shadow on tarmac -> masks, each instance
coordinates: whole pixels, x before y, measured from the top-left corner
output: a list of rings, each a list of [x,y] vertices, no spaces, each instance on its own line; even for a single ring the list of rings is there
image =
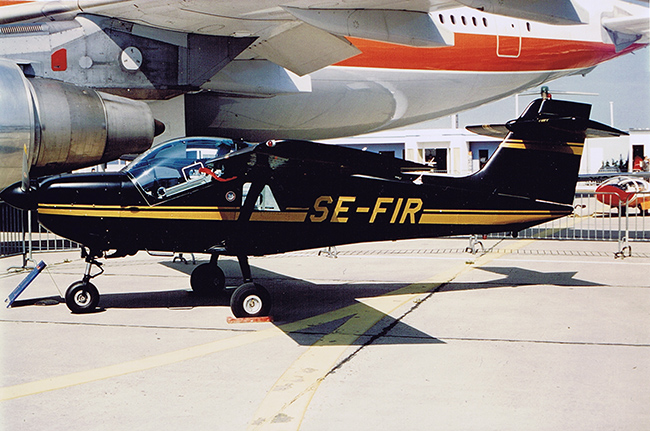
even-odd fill
[[[606,286],[602,284],[574,278],[577,272],[541,272],[515,267],[477,267],[476,269],[502,275],[507,277],[491,281],[474,283],[448,283],[439,289],[440,292],[458,291],[507,287],[515,287],[537,285],[552,285],[560,287],[589,287]]]
[[[374,322],[349,345],[362,345],[370,343],[383,344],[438,344],[445,343],[361,302],[356,298],[372,298],[391,294],[405,287],[405,283],[331,284],[316,284],[252,266],[253,278],[268,289],[274,299],[272,310],[275,324],[298,344],[308,346],[313,344],[325,335],[332,333],[354,317]],[[572,286],[579,287],[604,285],[574,278],[576,272],[540,272],[514,267],[477,267],[482,270],[501,275],[506,278],[480,282],[452,282],[441,285],[434,283],[418,283],[422,292],[448,292],[536,285]],[[141,309],[162,308],[177,309],[214,306],[228,307],[230,301],[228,293],[212,296],[195,295],[189,288],[189,279],[187,289],[167,291],[110,293],[101,295],[98,312],[114,309]],[[59,296],[16,301],[13,306],[20,307],[35,305],[52,305],[64,302]],[[161,262],[160,264],[189,275],[197,265],[172,262]],[[237,262],[223,259],[219,264],[227,275],[240,274]],[[241,283],[241,277],[226,277],[226,285],[232,289]],[[390,331],[390,337],[380,336],[385,335]],[[305,325],[294,325],[303,321]],[[335,339],[332,345],[338,345]]]

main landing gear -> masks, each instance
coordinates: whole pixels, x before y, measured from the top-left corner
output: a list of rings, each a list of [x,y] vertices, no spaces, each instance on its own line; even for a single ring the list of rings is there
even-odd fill
[[[271,297],[268,291],[262,286],[253,282],[247,256],[241,255],[238,259],[244,283],[235,289],[230,298],[230,302],[231,310],[235,317],[239,318],[268,316],[271,306]],[[230,289],[226,289],[225,284],[225,277],[223,272],[218,265],[218,254],[214,253],[211,258],[210,263],[200,265],[191,273],[190,282],[193,291],[199,294],[228,294]]]
[[[102,263],[98,262],[92,252],[88,252],[82,248],[82,257],[85,257],[86,267],[82,280],[71,284],[66,291],[65,296],[65,301],[68,308],[74,313],[78,314],[91,312],[95,311],[99,302],[99,293],[96,287],[90,281],[91,279],[101,275],[104,271],[102,267]],[[95,274],[91,274],[93,265],[100,270]]]

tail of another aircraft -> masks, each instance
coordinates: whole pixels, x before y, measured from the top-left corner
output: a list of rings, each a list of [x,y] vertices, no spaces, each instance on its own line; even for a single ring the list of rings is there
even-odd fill
[[[574,102],[546,99],[537,99],[531,103],[519,118],[502,125],[470,126],[466,129],[476,133],[504,139],[495,153],[482,170],[473,175],[490,193],[572,205],[584,143],[586,137],[602,137],[626,135],[627,133],[588,119],[592,105]]]

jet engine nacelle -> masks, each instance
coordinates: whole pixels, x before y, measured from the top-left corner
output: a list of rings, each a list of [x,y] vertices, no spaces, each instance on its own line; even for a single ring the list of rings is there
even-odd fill
[[[99,92],[92,89],[43,78],[26,78],[21,69],[13,62],[0,59],[0,190],[17,181],[25,181],[31,176],[56,174],[113,160],[124,154],[142,152],[150,147],[157,130],[162,125],[155,121],[147,103]]]

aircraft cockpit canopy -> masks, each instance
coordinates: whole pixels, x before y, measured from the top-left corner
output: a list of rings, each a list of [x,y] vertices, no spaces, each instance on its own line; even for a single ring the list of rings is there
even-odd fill
[[[610,185],[618,188],[628,193],[633,193],[650,191],[648,187],[647,183],[642,180],[636,178],[624,177],[615,177],[604,182],[602,185]]]
[[[205,167],[206,162],[226,155],[249,145],[245,143],[222,138],[202,137],[198,138],[183,138],[172,140],[154,147],[139,156],[123,170],[129,174],[140,188],[150,197],[157,199],[167,198],[209,182],[211,177],[200,170]]]

